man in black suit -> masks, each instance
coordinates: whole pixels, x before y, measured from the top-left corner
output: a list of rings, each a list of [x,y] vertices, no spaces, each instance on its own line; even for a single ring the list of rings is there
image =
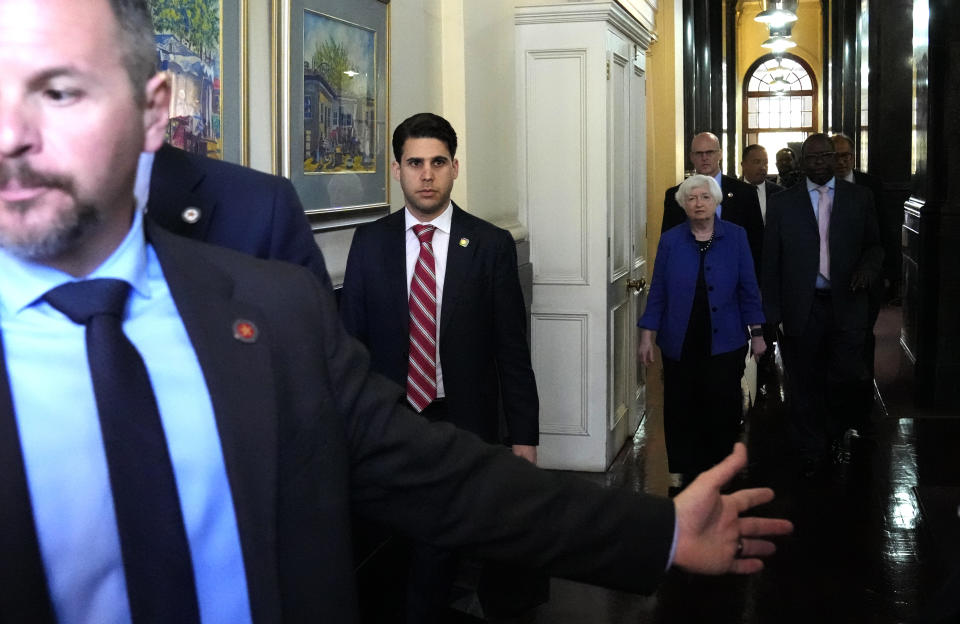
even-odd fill
[[[296,192],[289,180],[230,163],[188,153],[165,143],[155,154],[141,154],[135,186],[142,204],[147,206],[148,216],[166,229],[184,236],[229,248],[261,258],[282,260],[308,267],[327,288],[333,288],[322,253],[317,244]]]
[[[439,315],[435,330],[435,369],[429,374],[437,380],[436,398],[421,411],[428,419],[446,421],[473,433],[489,443],[501,443],[499,408],[504,412],[507,440],[514,453],[535,464],[538,439],[538,397],[529,354],[525,308],[518,278],[515,241],[508,232],[467,213],[449,199],[460,166],[455,157],[457,138],[454,130],[444,118],[426,112],[406,119],[395,129],[393,173],[404,191],[405,209],[357,229],[349,253],[339,311],[347,329],[370,349],[373,369],[404,386],[408,386],[411,311],[410,290],[421,246],[413,230],[419,222],[434,225],[432,248],[436,264],[435,291]],[[451,554],[416,545],[408,595],[408,622],[431,622],[438,616],[426,614],[442,607],[451,582],[456,560]],[[505,576],[501,570],[486,579]]]
[[[876,305],[880,306],[899,291],[900,276],[902,271],[902,257],[900,247],[900,219],[896,209],[891,209],[886,200],[888,194],[884,192],[882,181],[877,177],[854,168],[855,158],[853,140],[846,135],[838,133],[830,137],[836,153],[835,174],[838,178],[869,188],[873,196],[884,254],[883,270],[875,292],[877,298]]]
[[[771,323],[782,323],[782,351],[789,384],[791,413],[790,435],[802,458],[804,475],[813,476],[826,456],[828,444],[846,428],[846,413],[856,408],[858,391],[867,377],[862,352],[868,321],[867,287],[879,272],[883,256],[870,191],[833,177],[834,154],[828,136],[814,133],[804,142],[801,163],[807,180],[769,198],[761,285],[766,319]]]
[[[834,172],[837,178],[869,189],[872,195],[884,256],[883,267],[879,277],[871,282],[868,293],[868,325],[865,337],[863,355],[868,372],[869,380],[864,386],[862,393],[863,404],[859,412],[849,423],[858,434],[870,429],[870,413],[874,404],[873,382],[875,363],[875,341],[874,329],[880,310],[887,299],[890,286],[899,283],[901,257],[898,236],[898,221],[887,217],[884,202],[885,195],[881,181],[876,177],[865,172],[853,169],[854,160],[853,143],[852,139],[843,133],[831,134],[831,142],[836,154]]]
[[[715,178],[720,186],[723,194],[723,201],[717,206],[718,217],[741,226],[747,231],[747,237],[754,260],[755,268],[759,273],[763,236],[763,219],[757,194],[756,188],[733,177],[721,174],[722,152],[718,138],[713,133],[705,132],[696,135],[692,141],[689,155],[697,173]],[[679,185],[666,190],[664,201],[664,208],[661,232],[685,222],[686,214],[675,198]]]
[[[744,148],[741,164],[742,180],[756,188],[762,217],[766,223],[766,213],[769,197],[785,188],[772,182],[767,178],[768,158],[765,148],[758,144],[752,144]],[[768,390],[768,384],[776,379],[774,343],[777,339],[777,328],[775,324],[763,323],[764,341],[769,347],[758,362],[757,383],[760,389],[760,395],[765,396]]]
[[[802,179],[802,174],[799,166],[797,165],[795,152],[789,147],[785,147],[777,151],[775,158],[775,162],[778,172],[777,183],[785,188],[791,187]]]
[[[702,573],[755,573],[774,548],[762,536],[791,530],[786,521],[739,517],[740,512],[772,499],[772,490],[752,489],[721,496],[719,488],[747,463],[744,446],[672,501],[555,477],[446,424],[430,424],[401,405],[402,389],[369,370],[369,356],[337,320],[333,295],[306,268],[268,261],[172,235],[135,210],[133,183],[141,151],[154,151],[162,145],[170,89],[162,75],[153,76],[153,30],[147,0],[0,0],[0,619],[12,622],[200,621],[163,617],[169,605],[157,599],[173,574],[161,568],[145,591],[147,607],[130,607],[131,577],[145,581],[136,548],[121,556],[122,543],[166,543],[166,531],[131,534],[120,529],[112,501],[177,496],[193,594],[165,594],[174,603],[198,602],[204,622],[355,622],[350,511],[389,520],[397,529],[449,547],[468,547],[491,559],[524,559],[557,575],[650,592],[670,565]],[[150,375],[137,385],[155,400],[162,424],[160,437],[138,431],[137,440],[101,435],[101,422],[116,396],[94,396],[102,380],[77,361],[86,359],[93,334],[116,345]],[[176,487],[158,485],[118,493],[104,450],[152,437],[169,451]],[[75,321],[50,303],[48,289],[125,282],[121,310]],[[228,569],[217,564],[224,549],[235,554]],[[199,452],[198,437],[215,444],[216,452]],[[90,485],[79,490],[70,487],[78,478]]]
[[[741,164],[742,180],[756,187],[762,218],[766,222],[766,209],[768,197],[786,188],[767,179],[768,157],[765,148],[758,144],[752,144],[744,148]]]

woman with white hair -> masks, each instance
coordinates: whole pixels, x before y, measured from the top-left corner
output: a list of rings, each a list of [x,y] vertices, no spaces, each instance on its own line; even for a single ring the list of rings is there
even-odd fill
[[[669,471],[682,474],[683,486],[701,472],[723,459],[739,436],[742,411],[741,378],[743,374],[748,340],[754,357],[759,358],[766,349],[761,326],[764,319],[754,266],[745,230],[739,226],[716,218],[716,209],[722,198],[721,188],[712,177],[694,174],[680,185],[675,198],[686,212],[686,221],[664,232],[660,239],[646,310],[638,324],[641,329],[639,356],[645,365],[654,361],[654,340],[661,350],[664,374],[664,425]]]

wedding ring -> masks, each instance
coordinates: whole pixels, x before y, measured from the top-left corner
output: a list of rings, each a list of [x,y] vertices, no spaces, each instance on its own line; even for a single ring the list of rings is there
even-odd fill
[[[739,558],[742,554],[744,546],[744,544],[742,538],[738,540],[736,556],[737,557]]]

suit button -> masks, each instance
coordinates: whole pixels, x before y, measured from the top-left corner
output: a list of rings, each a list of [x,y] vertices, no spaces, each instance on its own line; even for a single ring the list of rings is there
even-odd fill
[[[714,287],[713,286],[709,286],[707,290],[712,292],[714,289]]]
[[[711,269],[711,267],[710,266],[706,266],[705,269],[706,271],[710,271]]]
[[[718,329],[714,328],[713,331],[714,334],[718,333]]]
[[[718,308],[715,306],[714,306],[711,308],[713,312],[716,312]]]

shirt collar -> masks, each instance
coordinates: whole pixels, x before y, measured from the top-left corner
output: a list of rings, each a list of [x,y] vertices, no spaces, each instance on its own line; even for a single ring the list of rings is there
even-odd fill
[[[806,183],[808,192],[812,192],[821,186],[825,186],[832,190],[835,188],[835,184],[836,178],[832,176],[825,184],[819,185],[813,182],[808,178],[806,178]]]
[[[449,234],[451,230],[453,207],[451,201],[440,215],[432,220],[427,222],[422,222],[412,215],[407,207],[404,208],[405,230],[410,230],[414,226],[422,223],[435,226],[439,230]]]
[[[147,204],[152,172],[152,168],[155,158],[155,152],[142,152],[139,157],[137,171],[134,186],[134,194],[140,207],[145,208]]]
[[[0,275],[4,276],[0,283],[0,312],[8,314],[17,314],[31,305],[51,289],[67,282],[77,280],[73,276],[54,268],[24,260],[0,248]],[[129,283],[137,293],[145,297],[150,297],[147,270],[147,256],[142,211],[138,205],[129,231],[121,243],[103,263],[88,275],[80,279],[107,278],[120,279]]]

